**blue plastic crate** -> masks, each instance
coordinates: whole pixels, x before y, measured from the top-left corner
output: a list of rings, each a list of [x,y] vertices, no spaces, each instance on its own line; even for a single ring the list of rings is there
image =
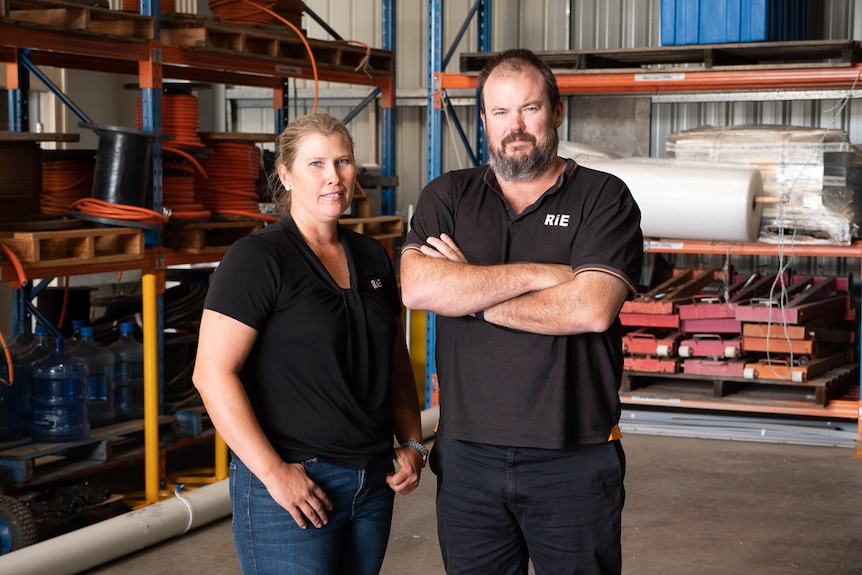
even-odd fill
[[[768,41],[787,41],[804,40],[808,38],[810,0],[661,0],[661,45],[678,45]]]

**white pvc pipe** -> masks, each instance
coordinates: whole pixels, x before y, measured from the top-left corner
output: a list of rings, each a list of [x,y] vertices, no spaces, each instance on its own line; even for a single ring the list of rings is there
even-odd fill
[[[152,545],[229,515],[231,510],[227,479],[182,494],[176,497],[88,526],[0,556],[0,573],[11,575],[61,575],[77,573]]]
[[[11,575],[43,575],[47,573],[54,575],[72,575],[139,550],[227,516],[231,513],[228,480],[223,480],[182,494],[178,496],[38,543],[0,556],[0,573]],[[421,412],[423,438],[432,438],[439,415],[439,405]]]

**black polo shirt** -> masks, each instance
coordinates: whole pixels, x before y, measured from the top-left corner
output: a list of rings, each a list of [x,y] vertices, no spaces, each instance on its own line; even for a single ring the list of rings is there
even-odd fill
[[[351,280],[350,290],[339,287],[300,235],[292,219],[286,218],[232,244],[211,279],[204,307],[234,318],[259,332],[240,375],[261,426],[280,455],[289,463],[317,457],[327,462],[349,468],[363,468],[391,457],[393,441],[391,387],[391,370],[395,331],[394,316],[402,312],[393,267],[385,248],[374,239],[340,227],[339,235],[347,255]]]
[[[618,423],[621,407],[618,394],[623,362],[620,325],[617,320],[607,332],[560,336],[540,335],[507,329],[470,317],[437,317],[436,366],[440,390],[441,415],[438,432],[447,438],[509,446],[559,448],[606,441],[614,425]],[[526,262],[569,264],[576,271],[587,268],[607,271],[635,290],[641,270],[643,247],[639,210],[626,185],[615,176],[578,166],[571,159],[557,183],[521,214],[514,215],[501,194],[493,173],[488,166],[450,172],[429,183],[421,194],[405,245],[419,245],[428,237],[450,234],[471,264]]]

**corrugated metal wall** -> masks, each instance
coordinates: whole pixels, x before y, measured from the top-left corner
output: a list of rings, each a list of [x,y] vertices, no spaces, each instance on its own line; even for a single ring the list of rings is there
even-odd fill
[[[492,3],[492,51],[513,47],[549,50],[645,47],[660,45],[660,0],[499,0]],[[862,124],[858,113],[860,102],[854,99],[845,104],[842,93],[836,93],[832,99],[711,102],[702,100],[674,101],[653,98],[650,133],[650,156],[664,156],[664,139],[671,131],[692,128],[703,124],[732,125],[751,123],[776,123],[839,128],[846,130],[852,142],[862,142]],[[397,171],[400,181],[397,203],[398,213],[406,214],[408,204],[414,203],[425,181],[426,150],[425,107],[428,34],[427,1],[398,1],[397,14],[397,84],[399,97],[397,147]],[[380,0],[311,0],[306,4],[344,37],[381,46]],[[812,0],[812,4],[823,10],[822,37],[827,39],[862,38],[862,0]],[[350,126],[356,138],[358,160],[363,163],[376,162],[377,120],[373,109],[359,115]],[[445,0],[443,4],[443,53],[448,50],[472,5],[462,0]],[[271,99],[262,98],[260,109],[243,108],[237,118],[238,130],[255,131],[272,129]],[[466,165],[466,154],[443,121],[443,170]],[[458,115],[469,135],[473,133],[476,118],[470,94],[451,93]],[[471,22],[446,71],[458,72],[458,53],[477,51],[476,24]],[[306,16],[303,21],[310,37],[329,39],[323,29]],[[334,115],[343,116],[350,110],[349,106],[328,108]],[[297,95],[308,89],[308,82],[297,82]],[[327,86],[332,90],[344,90],[345,86]]]

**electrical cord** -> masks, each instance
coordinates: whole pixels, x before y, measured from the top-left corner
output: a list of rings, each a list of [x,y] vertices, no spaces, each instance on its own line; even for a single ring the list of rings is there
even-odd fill
[[[17,284],[13,283],[11,287],[17,289],[23,287],[28,281],[26,274],[18,257],[10,247],[1,241],[0,242],[0,247],[15,270],[18,280]]]
[[[184,220],[209,219],[213,213],[195,199],[195,182],[194,175],[196,170],[204,180],[208,180],[209,176],[199,162],[190,154],[180,149],[172,147],[163,147],[164,154],[163,159],[163,204],[170,212],[170,220]]]
[[[312,113],[316,113],[319,99],[319,78],[316,61],[312,50],[303,32],[288,20],[270,9],[260,5],[250,0],[241,0],[239,1],[253,6],[258,10],[263,11],[286,25],[295,32],[303,44],[308,54],[312,70],[314,91],[314,97],[312,109]],[[218,0],[211,0],[211,4],[216,1]],[[236,1],[234,0],[224,0],[227,1]]]
[[[120,204],[116,204],[95,198],[84,198],[74,202],[70,208],[74,211],[79,211],[80,213],[96,217],[108,218],[117,220],[134,221],[144,223],[162,225],[168,222],[169,218],[163,214],[143,207]]]
[[[43,190],[41,201],[41,210],[43,214],[64,215],[68,212],[69,208],[76,200],[91,196],[95,170],[94,158],[71,158],[67,159],[44,161],[42,168]]]
[[[260,200],[256,185],[261,176],[261,150],[253,144],[210,140],[205,144],[213,152],[201,161],[204,171],[210,177],[206,180],[195,177],[195,199],[216,216],[235,216],[273,222],[278,219],[272,216],[260,213]]]
[[[4,379],[0,378],[0,384],[2,384],[11,387],[14,383],[14,376],[13,359],[5,338],[0,331],[0,342],[2,345],[6,361],[8,378]]]
[[[172,147],[189,147],[200,148],[205,147],[198,136],[199,120],[199,101],[197,97],[191,94],[174,94],[164,93],[162,99],[161,130],[165,133],[173,136]],[[140,130],[142,124],[142,102],[140,97],[136,101],[137,126]]]

